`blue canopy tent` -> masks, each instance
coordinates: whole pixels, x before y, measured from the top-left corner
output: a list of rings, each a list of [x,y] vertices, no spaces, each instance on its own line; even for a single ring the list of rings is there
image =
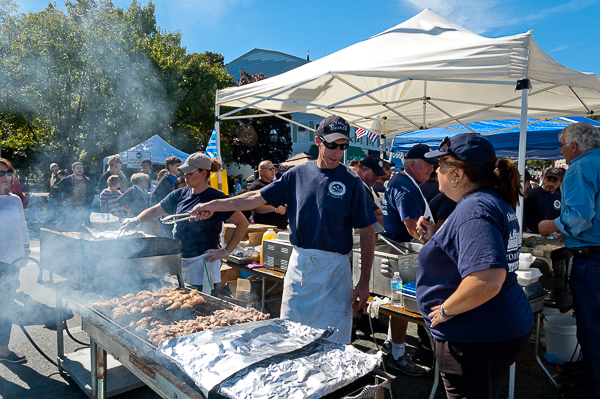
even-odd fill
[[[414,145],[420,143],[426,144],[435,149],[443,139],[461,133],[468,133],[477,132],[487,137],[493,145],[498,156],[504,158],[518,158],[520,127],[520,120],[514,119],[512,120],[499,120],[475,122],[467,124],[472,130],[460,125],[443,128],[428,129],[394,136],[391,149],[393,153],[406,152]],[[527,125],[526,159],[543,159],[547,160],[562,159],[563,157],[558,148],[560,144],[558,134],[566,125],[577,122],[587,122],[600,128],[600,122],[582,117],[572,117],[568,118],[558,118],[551,120],[528,119]]]
[[[179,158],[183,161],[190,155],[174,147],[161,138],[158,134],[153,136],[141,143],[124,151],[117,154],[121,159],[123,163],[127,163],[127,155],[128,151],[150,152],[151,156],[151,162],[154,164],[164,164],[166,159],[171,156],[175,156]],[[104,164],[107,164],[109,157],[104,157]]]

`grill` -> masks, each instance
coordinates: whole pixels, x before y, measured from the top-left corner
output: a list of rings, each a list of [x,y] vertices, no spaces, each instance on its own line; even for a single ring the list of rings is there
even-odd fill
[[[84,289],[88,291],[101,292],[108,287],[114,288],[116,283],[124,287],[148,284],[150,280],[160,280],[167,274],[181,276],[181,257],[180,253],[181,241],[168,238],[148,236],[138,232],[121,236],[116,232],[96,232],[92,230],[77,232],[62,232],[41,228],[40,233],[40,263],[42,268],[68,279],[71,289]]]
[[[525,253],[530,253],[538,259],[530,267],[537,268],[542,272],[541,283],[544,289],[550,291],[545,301],[546,305],[563,309],[571,307],[573,302],[568,285],[568,268],[572,255],[570,251],[564,247],[564,244],[553,238],[543,238],[539,235],[523,233],[523,241],[521,252]]]

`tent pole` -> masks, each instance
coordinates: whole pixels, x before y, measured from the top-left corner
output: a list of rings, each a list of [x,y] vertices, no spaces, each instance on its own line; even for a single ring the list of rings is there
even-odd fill
[[[215,102],[215,126],[217,146],[217,159],[222,162],[221,150],[220,127],[219,115],[220,111],[220,105]],[[218,181],[218,189],[222,192],[222,180],[221,171],[217,171]]]
[[[520,130],[519,142],[518,161],[518,170],[521,176],[525,176],[526,162],[526,153],[527,131],[527,117],[528,103],[529,79],[524,79],[517,83],[517,89],[521,88],[521,107]],[[519,224],[521,227],[521,234],[523,227],[523,199],[520,199],[516,211]],[[521,183],[524,192],[525,189],[523,179]],[[522,85],[518,84],[522,82]]]

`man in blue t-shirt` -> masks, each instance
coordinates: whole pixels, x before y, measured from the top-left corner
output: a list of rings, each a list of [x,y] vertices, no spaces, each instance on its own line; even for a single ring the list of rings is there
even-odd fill
[[[281,317],[316,328],[334,327],[335,331],[328,339],[335,342],[350,343],[353,309],[355,313],[366,305],[369,294],[368,286],[373,259],[375,240],[374,224],[376,220],[359,177],[340,162],[350,140],[350,126],[342,117],[330,116],[321,122],[316,132],[315,140],[319,153],[317,160],[295,167],[284,174],[280,179],[261,189],[223,200],[212,201],[196,208],[192,213],[197,213],[200,219],[210,217],[214,212],[252,209],[268,203],[275,207],[287,204],[291,241],[294,247],[285,277]],[[348,256],[353,246],[352,234],[354,228],[360,229],[361,251],[361,276],[354,290]]]
[[[419,235],[416,230],[417,222],[421,216],[431,216],[427,203],[418,185],[428,180],[438,161],[434,158],[425,158],[424,154],[430,151],[430,147],[424,144],[417,144],[408,151],[403,162],[405,168],[404,173],[399,173],[391,179],[386,190],[382,204],[385,231],[383,232],[384,236],[396,242],[408,242],[414,239],[419,239]],[[413,362],[404,345],[408,322],[400,319],[390,317],[390,328],[388,332],[388,342],[386,348],[391,344],[392,357],[388,363],[390,367],[409,375],[418,376],[424,376],[426,371]],[[426,331],[422,329],[419,333],[422,345],[426,348],[430,348],[429,341]]]
[[[553,220],[560,216],[561,202],[561,193],[559,188],[562,183],[564,175],[563,169],[559,168],[548,168],[543,179],[543,186],[533,188],[526,190],[526,197],[524,201],[524,210],[525,227],[534,233],[538,233],[538,227],[540,221],[547,220]]]

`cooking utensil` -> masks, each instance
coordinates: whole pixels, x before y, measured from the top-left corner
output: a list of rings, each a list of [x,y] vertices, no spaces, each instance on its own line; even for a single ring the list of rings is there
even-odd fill
[[[171,215],[160,218],[161,223],[169,225],[174,224],[178,222],[194,219],[196,218],[196,215],[190,215],[190,213],[185,213],[181,214]]]
[[[383,241],[394,249],[398,252],[403,255],[408,255],[408,251],[406,252],[405,252],[400,249],[393,243],[382,235],[380,237],[382,241]]]

